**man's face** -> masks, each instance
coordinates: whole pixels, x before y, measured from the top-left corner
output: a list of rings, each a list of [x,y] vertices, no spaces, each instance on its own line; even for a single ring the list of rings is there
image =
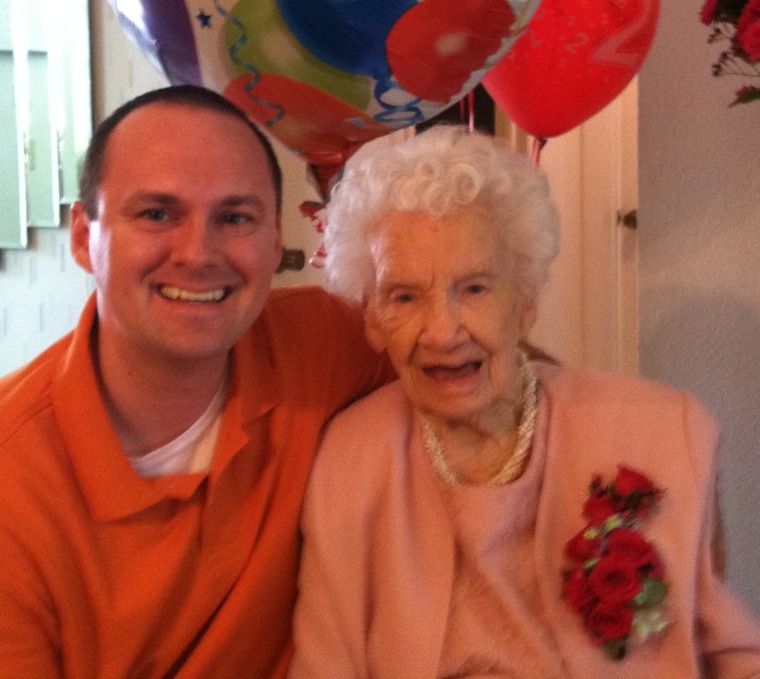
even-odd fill
[[[192,361],[223,358],[260,313],[281,255],[281,235],[274,187],[264,150],[244,122],[222,113],[178,104],[154,103],[130,113],[114,130],[108,142],[98,196],[98,221],[89,221],[81,204],[75,204],[72,213],[72,252],[77,262],[96,277],[100,347],[138,357],[168,361]]]

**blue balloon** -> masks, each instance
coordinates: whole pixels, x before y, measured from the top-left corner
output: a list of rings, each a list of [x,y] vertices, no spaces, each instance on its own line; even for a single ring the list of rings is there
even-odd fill
[[[392,26],[403,13],[416,4],[418,0],[276,0],[283,19],[292,33],[306,49],[324,62],[336,68],[352,73],[370,76],[381,82],[390,78],[390,72],[385,53],[385,39]]]

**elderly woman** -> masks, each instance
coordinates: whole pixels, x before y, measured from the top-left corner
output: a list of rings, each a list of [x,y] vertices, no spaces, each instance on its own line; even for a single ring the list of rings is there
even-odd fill
[[[399,378],[333,419],[312,475],[303,519],[304,547],[295,629],[296,652],[290,677],[309,679],[510,677],[598,679],[633,678],[760,677],[760,628],[714,576],[710,547],[716,432],[712,421],[691,396],[655,383],[531,363],[519,349],[535,318],[538,296],[558,247],[558,223],[544,176],[524,158],[510,153],[495,139],[454,126],[442,126],[355,160],[337,187],[329,203],[326,266],[333,288],[365,305],[366,336],[378,351],[387,351]]]

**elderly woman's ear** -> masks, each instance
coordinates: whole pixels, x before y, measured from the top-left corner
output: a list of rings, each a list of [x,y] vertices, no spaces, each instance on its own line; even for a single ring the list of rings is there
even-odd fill
[[[377,352],[383,352],[386,348],[384,338],[378,326],[377,310],[375,306],[371,304],[367,297],[365,296],[362,303],[364,316],[365,335],[370,346]]]

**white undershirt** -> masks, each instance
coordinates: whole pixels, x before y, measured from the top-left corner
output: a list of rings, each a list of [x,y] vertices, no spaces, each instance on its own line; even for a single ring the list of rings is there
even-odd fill
[[[173,474],[207,472],[210,468],[226,398],[226,387],[227,381],[226,376],[206,410],[194,424],[172,441],[142,456],[128,458],[133,468],[138,475],[145,477],[155,477]]]

